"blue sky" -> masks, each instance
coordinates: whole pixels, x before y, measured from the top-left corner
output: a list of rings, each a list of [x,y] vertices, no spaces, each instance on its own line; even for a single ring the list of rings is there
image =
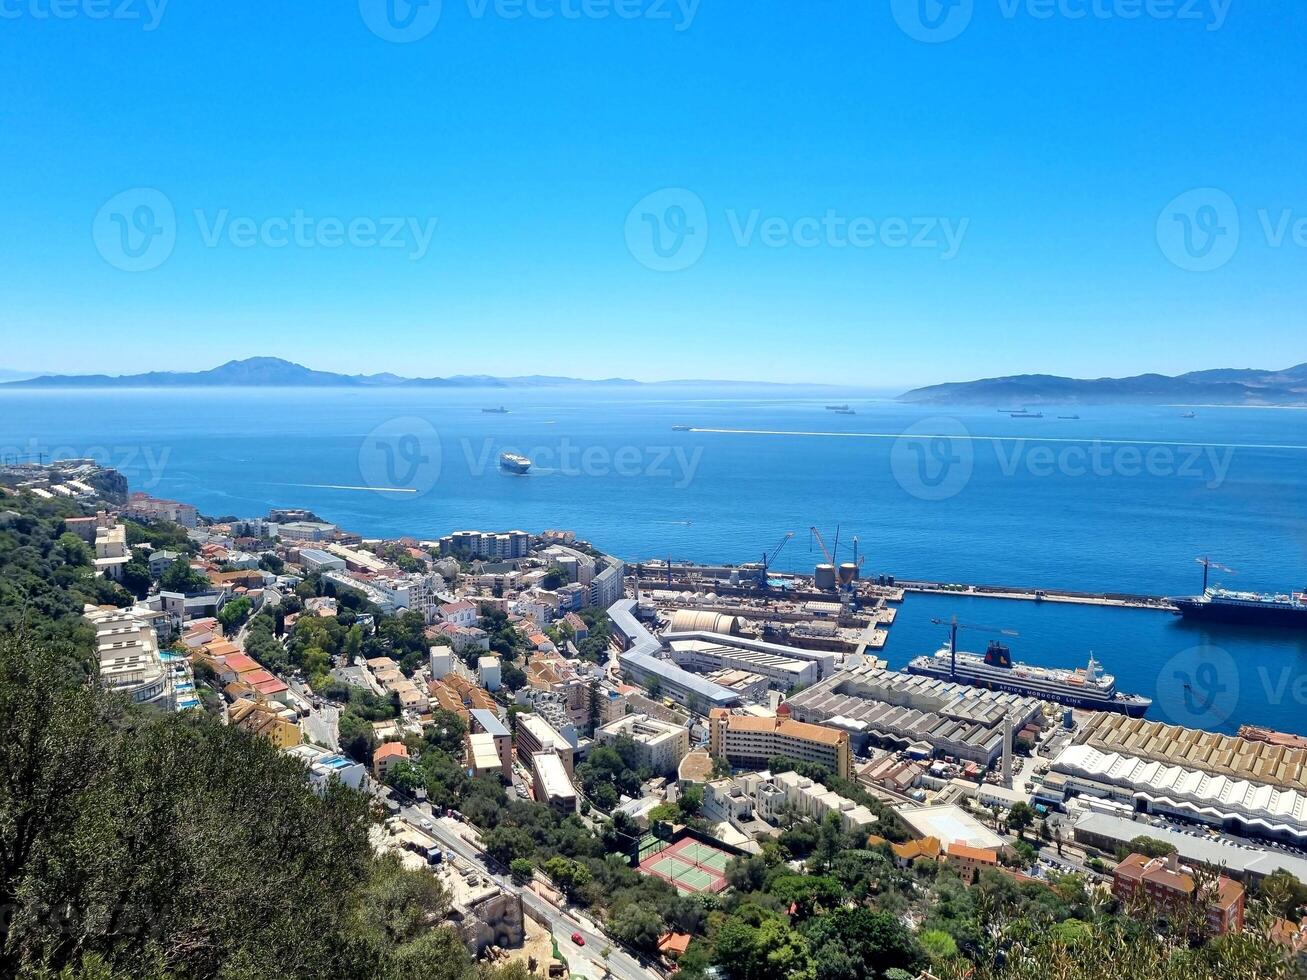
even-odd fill
[[[270,353],[329,370],[797,380],[892,387],[1031,371],[1091,376],[1233,365],[1279,367],[1307,359],[1301,323],[1307,295],[1306,7],[1284,0],[953,0],[788,3],[668,0],[444,0],[441,7],[381,9],[386,0],[199,3],[188,0],[0,0],[0,215],[0,367],[72,372],[208,367],[232,357]]]

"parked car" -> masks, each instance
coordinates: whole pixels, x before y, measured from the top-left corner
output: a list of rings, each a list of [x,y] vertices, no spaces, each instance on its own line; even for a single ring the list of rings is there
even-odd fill
[[[572,942],[578,946],[585,946],[585,939],[581,936],[579,932],[573,932],[571,935]]]

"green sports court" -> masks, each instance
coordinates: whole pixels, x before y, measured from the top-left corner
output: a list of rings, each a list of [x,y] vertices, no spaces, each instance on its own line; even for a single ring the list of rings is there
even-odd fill
[[[671,844],[646,837],[641,843],[639,868],[642,872],[662,878],[680,890],[688,893],[719,892],[726,886],[725,869],[732,856],[728,852],[688,837]]]

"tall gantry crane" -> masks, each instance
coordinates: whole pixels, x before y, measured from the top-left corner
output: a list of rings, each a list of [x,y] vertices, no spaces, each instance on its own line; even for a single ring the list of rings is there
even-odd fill
[[[1209,575],[1211,569],[1215,569],[1230,574],[1238,574],[1237,571],[1224,565],[1211,560],[1208,556],[1195,557],[1195,561],[1203,566],[1203,591],[1204,595],[1208,591]]]

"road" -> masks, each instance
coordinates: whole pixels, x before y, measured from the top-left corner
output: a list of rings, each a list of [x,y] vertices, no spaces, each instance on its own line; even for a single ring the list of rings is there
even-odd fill
[[[524,906],[537,921],[545,921],[571,967],[572,975],[597,980],[605,975],[605,966],[601,953],[606,946],[611,949],[606,971],[619,980],[647,980],[661,976],[601,933],[593,922],[568,911],[558,909],[528,889],[516,886],[501,867],[485,858],[458,832],[469,828],[452,819],[433,817],[428,805],[401,807],[400,815],[412,826],[438,841],[442,847],[496,881],[505,891],[520,895]],[[572,933],[578,933],[585,941],[585,946],[579,948],[571,940]]]

